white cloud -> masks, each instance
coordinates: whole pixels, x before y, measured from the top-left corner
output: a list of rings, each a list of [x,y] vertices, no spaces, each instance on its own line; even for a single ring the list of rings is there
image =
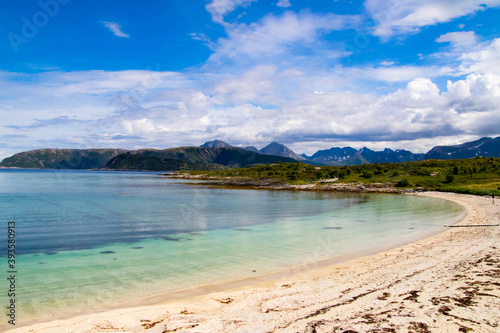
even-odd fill
[[[376,84],[381,87],[386,87],[382,83],[404,83],[420,77],[424,77],[433,78],[445,75],[455,75],[456,70],[443,66],[425,66],[395,65],[388,63],[381,63],[382,66],[376,67],[369,66],[361,67],[335,67],[333,72],[340,77],[344,78],[344,82],[350,80],[359,85],[365,82],[371,82]]]
[[[254,63],[257,59],[259,64],[273,59],[278,63],[289,63],[303,57],[304,49],[309,51],[313,54],[308,56],[307,62],[314,62],[314,55],[322,58],[329,57],[344,57],[349,53],[339,50],[333,50],[320,42],[323,35],[334,31],[348,29],[356,27],[360,20],[358,16],[353,16],[329,14],[317,15],[305,12],[298,13],[287,12],[279,16],[268,15],[258,23],[231,25],[226,27],[228,37],[219,39],[214,46],[214,52],[208,60],[208,65],[222,63],[227,66],[228,62],[243,64],[247,62]]]
[[[371,142],[404,142],[408,144],[426,137],[430,143],[436,137],[469,138],[473,137],[499,134],[499,130],[493,124],[498,125],[500,118],[500,77],[492,74],[484,75],[470,75],[467,79],[448,83],[448,91],[442,92],[430,79],[418,78],[409,82],[405,88],[380,97],[369,94],[360,94],[347,91],[329,91],[319,94],[312,91],[301,90],[295,94],[293,99],[285,98],[278,87],[285,81],[284,77],[280,80],[281,73],[275,68],[262,68],[249,72],[233,81],[224,80],[212,90],[204,94],[213,96],[204,107],[206,115],[191,120],[202,131],[206,131],[209,136],[222,138],[236,144],[251,144],[256,145],[276,139],[288,143],[301,142],[302,147],[309,142],[328,142],[349,141],[364,145]],[[272,99],[280,102],[276,107],[270,107],[254,105]],[[175,128],[182,128],[182,123],[176,123]],[[392,147],[401,148],[398,144],[393,143]],[[286,80],[295,80],[288,76]],[[228,108],[228,103],[234,105]]]
[[[500,124],[500,76],[492,74],[484,75],[469,75],[466,79],[454,82],[448,81],[446,92],[440,92],[437,86],[428,79],[418,79],[410,82],[405,90],[401,90],[380,99],[378,107],[379,110],[392,110],[392,114],[397,114],[396,127],[401,131],[403,130],[410,133],[414,131],[424,134],[428,132],[435,133],[439,130],[444,134],[481,135],[497,135],[500,129],[493,129]]]
[[[471,74],[466,79],[455,82],[448,81],[447,86],[448,91],[442,95],[447,99],[448,104],[453,106],[456,111],[460,113],[473,112],[491,112],[499,110],[500,102],[500,77],[493,74],[487,74],[483,75]]]
[[[275,92],[275,76],[277,70],[275,66],[268,66],[262,65],[251,69],[241,76],[222,80],[215,85],[214,91],[220,98],[220,103],[225,103],[230,105],[246,103],[254,101],[267,102],[272,103],[277,96]]]
[[[462,53],[458,56],[458,59],[461,63],[458,68],[463,74],[478,73],[482,74],[493,73],[500,75],[500,38],[497,38],[489,43],[486,43],[474,49],[470,52]]]
[[[279,0],[277,4],[277,6],[286,8],[292,6],[290,2],[290,0]]]
[[[378,98],[368,95],[363,95],[346,92],[327,93],[320,95],[311,95],[304,99],[293,103],[287,108],[289,120],[293,119],[300,125],[288,127],[285,132],[274,132],[275,137],[283,140],[320,142],[318,141],[385,142],[411,141],[438,137],[495,136],[500,134],[500,76],[489,74],[487,75],[472,75],[463,80],[448,83],[448,91],[441,92],[435,83],[428,79],[422,78],[416,79],[408,83],[407,87]]]
[[[461,31],[457,32],[450,32],[440,36],[436,40],[436,42],[444,43],[445,42],[449,42],[455,47],[466,47],[473,46],[477,44],[477,37],[473,31]]]
[[[214,48],[213,47],[213,43],[210,39],[209,37],[202,33],[190,33],[189,36],[194,40],[200,41],[210,49]]]
[[[121,30],[121,26],[118,23],[114,22],[104,21],[103,23],[105,27],[109,29],[115,36],[125,38],[130,38],[130,35],[125,33]]]
[[[436,39],[437,42],[450,42],[452,46],[446,46],[444,50],[430,55],[430,58],[438,59],[441,63],[445,62],[449,64],[449,70],[445,73],[440,73],[455,76],[460,76],[472,74],[483,74],[492,73],[500,75],[500,43],[500,38],[482,42],[478,42],[474,32],[454,32],[443,35]]]
[[[462,80],[449,82],[444,92],[425,74],[438,69],[402,69],[406,74],[397,74],[401,77],[412,77],[406,87],[378,96],[372,92],[364,94],[340,89],[335,82],[345,81],[348,73],[358,75],[354,80],[359,82],[373,75],[389,80],[401,67],[366,68],[336,73],[339,77],[330,77],[338,71],[313,73],[290,69],[282,70],[278,66],[262,65],[252,68],[241,75],[237,73],[227,74],[223,77],[213,74],[136,71],[108,72],[98,71],[63,73],[20,74],[0,72],[0,95],[5,102],[0,106],[2,135],[9,138],[8,144],[3,146],[4,153],[20,151],[19,146],[34,148],[43,146],[70,147],[85,147],[162,148],[183,145],[198,145],[210,139],[219,138],[234,144],[262,146],[275,139],[287,144],[301,141],[297,148],[333,146],[342,141],[355,146],[374,146],[392,142],[392,148],[423,147],[437,137],[465,138],[500,135],[500,74],[473,74]],[[53,137],[54,132],[58,133],[58,138]],[[398,141],[408,146],[397,145]]]
[[[391,66],[395,64],[395,62],[393,61],[384,61],[379,64],[382,66]]]
[[[500,0],[402,0],[394,1],[366,0],[365,7],[376,24],[373,33],[378,36],[385,39],[395,35],[417,32],[422,27],[451,21],[456,18],[480,11],[490,7],[500,6]]]
[[[72,147],[115,147],[124,144],[131,149],[135,145],[156,147],[156,143],[140,139],[116,143],[107,139],[119,134],[125,135],[129,133],[115,128],[124,122],[143,118],[155,113],[147,109],[163,101],[157,97],[159,91],[174,89],[181,89],[188,84],[185,77],[177,73],[146,71],[123,71],[117,72],[95,71],[82,71],[78,72],[50,72],[34,74],[24,74],[0,72],[0,97],[2,101],[0,108],[0,125],[3,135],[23,134],[27,137],[19,137],[3,143],[3,147],[14,153],[23,150],[52,146],[57,148]],[[57,138],[53,136],[57,132]]]
[[[206,5],[206,10],[211,14],[213,22],[220,23],[224,23],[224,16],[235,10],[238,7],[242,6],[244,7],[249,5],[253,2],[258,0],[213,0]]]

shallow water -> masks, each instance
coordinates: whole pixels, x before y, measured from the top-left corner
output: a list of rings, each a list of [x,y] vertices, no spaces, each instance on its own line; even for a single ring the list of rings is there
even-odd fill
[[[443,225],[459,218],[464,212],[463,207],[447,201],[430,198],[393,195],[344,193],[234,190],[193,186],[180,181],[159,178],[156,173],[20,170],[0,170],[0,219],[5,226],[4,236],[0,236],[0,248],[7,249],[7,221],[16,221],[16,299],[18,318],[28,319],[104,307],[137,298],[280,271],[293,266],[308,264],[338,256],[401,245],[443,230]],[[8,281],[2,280],[1,304],[7,304]],[[6,272],[6,250],[0,253],[4,258]]]

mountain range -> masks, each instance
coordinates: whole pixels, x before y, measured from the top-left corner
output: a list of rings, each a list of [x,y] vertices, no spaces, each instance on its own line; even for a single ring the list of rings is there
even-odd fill
[[[252,146],[248,146],[244,148],[245,150],[265,155],[281,156],[284,157],[291,158],[298,161],[305,160],[305,158],[297,154],[290,149],[284,145],[274,141],[260,150]],[[229,148],[233,146],[223,141],[219,140],[215,140],[213,141],[209,141],[200,146],[201,148],[205,148],[209,147],[214,148]]]
[[[365,147],[358,150],[351,147],[334,147],[324,150],[319,150],[311,156],[297,154],[283,144],[277,142],[273,142],[260,150],[252,146],[242,148],[257,153],[267,155],[272,155],[290,158],[295,160],[313,164],[338,166],[349,165],[356,165],[370,163],[394,163],[416,161],[428,159],[459,159],[472,158],[477,156],[492,157],[500,157],[500,137],[494,138],[485,137],[478,140],[458,145],[448,146],[436,146],[426,153],[416,153],[403,149],[398,149],[394,150],[387,148],[381,151],[375,151]],[[217,140],[204,143],[201,147],[235,147],[225,142]]]
[[[228,168],[244,167],[261,164],[267,164],[281,162],[298,162],[295,160],[284,156],[266,155],[235,147],[182,147],[160,150],[150,149],[132,150],[110,149],[40,149],[19,153],[5,159],[0,163],[0,167],[9,168],[69,169],[99,169],[110,170],[153,171],[202,170],[218,170]]]
[[[319,150],[310,157],[304,154],[297,158],[298,155],[284,145],[274,142],[260,150],[261,153],[267,153],[268,147],[272,146],[272,154],[275,155],[293,158],[300,161],[318,164],[338,166],[349,165],[356,165],[370,163],[395,163],[415,161],[430,159],[461,159],[472,158],[477,156],[492,157],[500,157],[500,137],[492,138],[485,137],[478,140],[457,145],[449,146],[436,146],[426,153],[413,153],[407,150],[401,149],[394,150],[387,148],[381,151],[375,151],[365,147],[358,150],[351,147],[334,147],[324,150]]]
[[[284,145],[277,142],[273,142],[260,150],[251,146],[243,148],[233,146],[223,141],[217,140],[207,142],[199,147],[186,147],[170,148],[162,150],[148,149],[135,150],[113,149],[41,149],[18,153],[0,162],[0,167],[60,169],[91,169],[124,170],[172,171],[183,170],[213,170],[283,162],[302,162],[319,165],[356,165],[368,163],[393,163],[415,161],[426,159],[459,159],[472,158],[477,156],[492,157],[500,157],[500,137],[494,138],[485,137],[475,141],[453,146],[436,146],[425,154],[415,154],[404,149],[392,150],[387,148],[381,151],[374,151],[365,147],[358,150],[351,147],[335,147],[325,150],[320,150],[311,156],[297,154]]]
[[[229,168],[245,167],[260,164],[267,164],[281,162],[296,162],[296,160],[282,156],[258,154],[244,149],[218,143],[216,148],[209,145],[201,147],[186,147],[172,148],[161,150],[154,150],[150,149],[131,151],[115,156],[101,168],[113,170],[138,170],[161,171],[192,170],[217,170]]]

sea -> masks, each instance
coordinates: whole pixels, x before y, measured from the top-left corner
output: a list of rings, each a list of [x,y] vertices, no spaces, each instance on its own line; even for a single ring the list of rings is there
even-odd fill
[[[444,225],[453,223],[464,217],[465,209],[458,204],[440,199],[404,195],[232,189],[214,187],[207,183],[162,178],[158,173],[142,172],[0,169],[0,271],[3,277],[0,282],[0,306],[7,322],[12,299],[15,303],[15,315],[18,323],[94,311],[162,295],[163,300],[168,300],[170,293],[216,285],[299,268],[310,269],[327,260],[372,253],[416,241],[445,230]],[[9,259],[8,246],[13,244],[16,248]]]

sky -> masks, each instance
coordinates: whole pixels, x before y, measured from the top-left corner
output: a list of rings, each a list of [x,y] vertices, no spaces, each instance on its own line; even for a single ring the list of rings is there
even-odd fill
[[[146,0],[19,0],[0,2],[0,160],[21,151],[43,148],[158,148],[200,145],[209,140],[220,139],[234,145],[263,147],[273,141],[281,142],[300,154],[335,147],[408,149],[416,153],[426,152],[436,145],[459,144],[486,136],[497,137],[500,133],[500,0],[270,0]]]

